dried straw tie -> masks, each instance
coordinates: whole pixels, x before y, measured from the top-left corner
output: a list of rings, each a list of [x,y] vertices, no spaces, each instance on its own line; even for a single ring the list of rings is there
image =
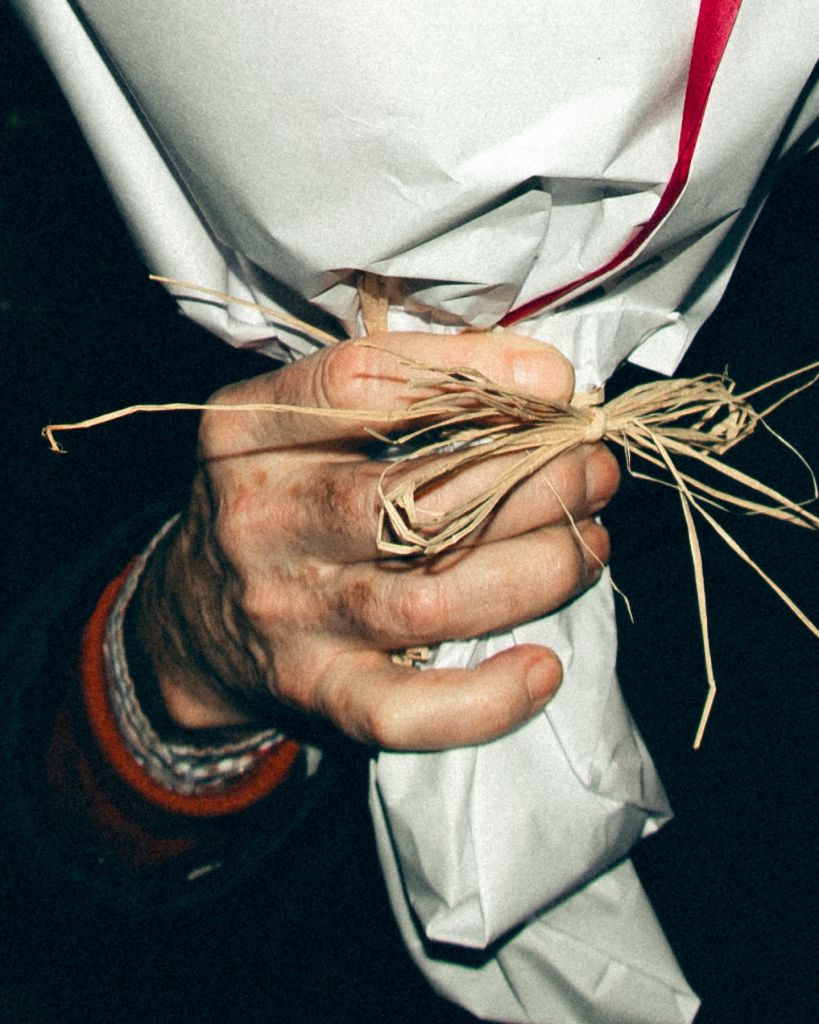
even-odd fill
[[[377,534],[378,549],[398,556],[435,555],[455,545],[478,529],[516,485],[558,456],[586,443],[604,439],[622,447],[630,474],[676,488],[681,501],[692,556],[708,683],[708,691],[693,745],[699,748],[716,693],[709,638],[703,566],[694,519],[696,511],[743,561],[747,562],[817,639],[819,629],[716,520],[708,508],[760,514],[814,530],[819,529],[819,517],[763,483],[723,462],[721,457],[755,430],[775,408],[819,380],[819,361],[740,394],[726,375],[708,374],[686,379],[664,379],[638,386],[601,406],[602,392],[576,396],[570,404],[546,401],[498,384],[469,367],[444,370],[395,355],[408,368],[410,386],[432,390],[434,394],[411,405],[409,413],[296,407],[276,404],[203,405],[183,403],[132,406],[79,422],[49,426],[42,430],[53,451],[63,451],[54,434],[91,427],[140,412],[188,410],[296,412],[301,414],[379,421],[415,419],[422,425],[400,436],[380,439],[413,448],[385,466],[379,485],[380,511]],[[431,486],[476,463],[511,453],[518,456],[483,490],[442,513],[418,508],[418,498]],[[383,279],[363,274],[360,291],[362,313],[368,335],[387,328],[388,299]],[[154,278],[226,302],[249,306],[325,345],[337,339],[283,313],[186,282]],[[759,413],[750,404],[751,397],[800,377],[803,381]],[[710,479],[739,487],[737,494],[700,480],[677,467],[682,456],[717,474]],[[661,480],[633,469],[635,456],[668,474]],[[424,457],[423,469],[407,473],[409,462]],[[814,501],[818,494],[815,476],[811,473]],[[400,480],[392,482],[400,465]]]

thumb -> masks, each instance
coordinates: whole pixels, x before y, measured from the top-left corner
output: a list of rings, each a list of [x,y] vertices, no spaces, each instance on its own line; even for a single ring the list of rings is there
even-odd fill
[[[320,683],[316,692],[316,710],[332,719],[342,731],[359,741],[392,750],[437,750],[483,743],[512,730],[542,709],[555,693],[563,676],[560,661],[552,650],[534,645],[521,645],[492,656],[473,669],[431,669],[421,671],[368,657],[337,658],[328,674]]]

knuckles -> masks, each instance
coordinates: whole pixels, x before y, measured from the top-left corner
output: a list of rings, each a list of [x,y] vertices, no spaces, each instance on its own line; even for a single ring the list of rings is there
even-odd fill
[[[336,611],[342,628],[352,625],[355,631],[363,637],[385,647],[425,642],[441,634],[451,614],[451,595],[446,577],[412,571],[397,570],[386,583],[376,586],[367,578],[359,577],[339,587],[336,598]]]
[[[378,471],[365,462],[357,461],[336,467],[330,472],[317,475],[307,494],[307,505],[308,519],[314,515],[313,525],[318,524],[325,535],[356,537],[362,534],[375,537],[378,511],[377,482]],[[311,523],[307,521],[305,528],[309,530]]]
[[[235,405],[253,402],[255,393],[260,387],[260,377],[228,385],[218,390],[209,397],[199,423],[198,441],[200,456],[204,459],[216,457],[231,451],[233,444],[245,435],[248,421],[246,416],[218,411],[213,406]]]
[[[399,584],[395,586],[388,605],[389,624],[394,632],[397,626],[399,636],[408,638],[408,642],[435,637],[441,631],[442,625],[449,621],[451,610],[450,587],[445,577],[425,572],[403,580],[399,577]]]

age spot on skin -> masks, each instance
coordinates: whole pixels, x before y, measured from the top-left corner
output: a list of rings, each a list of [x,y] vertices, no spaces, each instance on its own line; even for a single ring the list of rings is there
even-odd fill
[[[343,623],[352,625],[359,631],[375,634],[369,622],[374,599],[373,585],[368,580],[359,579],[340,589],[337,601],[337,613]]]
[[[325,526],[328,531],[340,530],[357,532],[367,529],[375,530],[376,513],[373,506],[374,488],[367,487],[365,482],[359,484],[358,475],[353,466],[342,476],[330,477],[317,482],[311,496]]]

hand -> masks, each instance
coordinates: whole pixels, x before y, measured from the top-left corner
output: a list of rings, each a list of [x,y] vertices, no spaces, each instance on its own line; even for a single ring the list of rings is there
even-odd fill
[[[376,550],[377,485],[384,464],[368,456],[374,445],[366,427],[395,431],[397,422],[372,423],[288,413],[205,412],[200,429],[201,464],[186,514],[151,566],[142,589],[142,634],[170,714],[184,728],[223,726],[269,720],[281,704],[327,718],[353,739],[391,749],[435,749],[481,742],[510,730],[544,706],[559,685],[562,669],[553,651],[525,644],[493,656],[472,670],[419,670],[392,662],[389,652],[504,629],[554,610],[596,580],[608,555],[608,533],[590,518],[612,498],[619,480],[616,461],[604,445],[586,445],[557,459],[523,483],[503,503],[483,530],[462,546],[435,558],[395,559]],[[406,385],[407,370],[391,352],[439,366],[470,366],[498,381],[553,400],[570,401],[574,382],[571,364],[549,345],[513,335],[436,336],[410,333],[370,337],[378,349],[346,342],[274,372],[226,388],[211,399],[214,404],[268,402],[325,408],[405,410],[420,394]],[[429,507],[445,507],[471,491],[482,475],[497,472],[496,464],[472,469],[424,497]],[[585,544],[579,544],[554,491],[572,514]]]

